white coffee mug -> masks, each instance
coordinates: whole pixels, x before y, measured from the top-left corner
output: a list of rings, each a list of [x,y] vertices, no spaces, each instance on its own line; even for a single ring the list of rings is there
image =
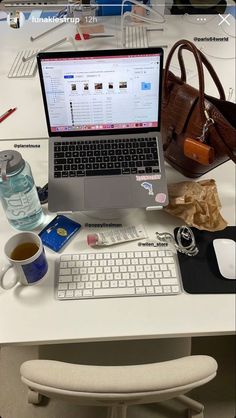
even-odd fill
[[[48,265],[42,242],[39,236],[32,232],[23,232],[15,235],[10,238],[5,245],[4,251],[7,261],[0,270],[0,284],[5,289],[11,289],[18,281],[23,285],[34,285],[44,278],[48,270]],[[11,268],[13,269],[14,279],[12,284],[12,280],[6,280],[5,273]]]

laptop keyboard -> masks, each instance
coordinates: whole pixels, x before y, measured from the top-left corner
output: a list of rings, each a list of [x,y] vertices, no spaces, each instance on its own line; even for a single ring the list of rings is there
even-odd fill
[[[65,177],[79,177],[88,176],[111,175],[145,174],[160,173],[158,150],[156,138],[140,138],[136,138],[92,140],[54,142],[54,177],[58,178]]]

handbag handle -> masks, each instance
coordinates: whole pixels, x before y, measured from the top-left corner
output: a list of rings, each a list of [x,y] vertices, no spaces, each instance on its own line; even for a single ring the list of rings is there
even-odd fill
[[[207,119],[207,115],[203,112],[206,111],[204,103],[204,89],[205,91],[204,82],[204,76],[202,62],[200,58],[199,50],[196,47],[192,42],[183,39],[176,42],[171,49],[168,55],[166,62],[164,76],[164,94],[167,99],[168,95],[168,73],[172,57],[176,49],[180,46],[184,47],[187,46],[189,50],[193,53],[196,63],[198,71],[199,89],[199,108],[203,123]]]
[[[225,93],[222,85],[213,67],[202,52],[198,49],[198,52],[200,56],[202,62],[207,69],[215,84],[219,93],[220,99],[222,100],[226,100]],[[179,48],[178,53],[178,57],[181,73],[181,80],[186,83],[186,70],[183,58],[183,54],[182,53],[184,49],[189,51],[188,45],[184,45]]]

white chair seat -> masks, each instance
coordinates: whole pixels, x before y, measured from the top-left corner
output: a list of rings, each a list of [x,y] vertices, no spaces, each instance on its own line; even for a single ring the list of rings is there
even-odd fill
[[[201,355],[190,356],[164,362],[147,364],[122,366],[110,366],[80,365],[48,360],[31,360],[22,364],[20,372],[21,372],[22,381],[29,387],[30,391],[36,392],[52,398],[60,398],[70,400],[76,400],[79,404],[88,405],[103,405],[112,406],[120,404],[126,405],[156,402],[177,397],[184,394],[189,391],[210,381],[216,375],[217,367],[217,363],[212,357]]]

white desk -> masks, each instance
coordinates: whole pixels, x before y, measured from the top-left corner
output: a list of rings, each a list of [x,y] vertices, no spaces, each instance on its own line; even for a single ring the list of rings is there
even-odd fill
[[[36,35],[46,29],[52,27],[52,24],[44,23],[39,24],[28,22],[19,30],[14,30],[9,27],[6,22],[0,22],[0,36],[1,40],[0,57],[0,89],[1,93],[0,114],[12,107],[18,107],[16,112],[0,124],[0,139],[35,138],[44,138],[48,136],[39,82],[38,75],[31,79],[8,79],[7,74],[18,51],[22,49],[42,48],[66,36],[75,35],[75,26],[70,24],[63,26],[55,32],[32,43],[29,39],[30,35]],[[235,24],[234,18],[230,17],[230,28],[226,23],[219,26],[219,15],[211,16],[206,16],[207,21],[201,25],[197,21],[197,16],[166,16],[166,23],[157,26],[164,28],[164,32],[149,32],[150,46],[159,45],[168,45],[164,52],[165,57],[175,41],[185,38],[193,41],[194,37],[215,36],[222,37],[226,36],[224,30],[232,35],[227,42],[195,42],[198,47],[202,47],[204,52],[218,58],[207,56],[215,68],[222,82],[227,96],[230,88],[235,91],[235,47]],[[114,33],[117,37],[100,40],[95,39],[84,42],[84,46],[78,41],[79,48],[94,49],[120,48],[120,17],[105,17],[104,22],[107,33]],[[189,75],[189,80],[194,86],[198,85],[195,63],[190,58],[190,54],[186,53],[187,67]],[[217,96],[216,89],[206,72],[206,92]],[[70,44],[63,44],[56,50],[65,50],[70,48]],[[175,57],[172,70],[178,70],[177,62]]]
[[[232,334],[235,329],[235,295],[230,294],[200,295],[191,295],[184,293],[177,296],[170,296],[82,300],[83,301],[57,301],[54,297],[54,271],[53,266],[56,255],[51,250],[46,250],[50,265],[49,277],[37,285],[30,287],[18,287],[8,291],[0,290],[0,344],[35,344],[69,342],[158,338]],[[118,219],[110,219],[109,222],[127,225],[143,223],[146,227],[150,238],[155,238],[154,231],[173,231],[174,227],[181,225],[181,221],[161,211],[147,213],[142,210],[129,210]],[[234,167],[233,163],[229,162],[222,167],[216,169],[204,178],[215,178],[217,183],[220,197],[223,206],[221,212],[232,226],[235,222],[235,202]],[[36,183],[42,186],[47,180],[47,140],[41,140],[39,149],[21,149],[22,154],[31,165]],[[83,228],[62,253],[67,253],[90,250],[86,242],[86,234],[95,230],[84,226],[86,222],[95,223],[101,223],[99,219],[89,218],[83,213],[76,213],[70,216],[82,224]],[[3,245],[8,238],[16,232],[8,223],[0,207],[0,236],[1,240],[0,261],[3,257]],[[168,182],[180,181],[184,178],[180,174],[168,167],[167,172]],[[113,249],[135,250],[139,248],[136,242],[113,247]],[[4,150],[14,148],[14,144],[22,141],[1,143]]]
[[[75,301],[56,301],[53,292],[53,261],[56,255],[47,249],[50,266],[49,278],[36,286],[25,288],[18,287],[10,291],[0,290],[0,344],[34,344],[89,341],[171,337],[230,334],[235,330],[235,295],[189,295],[184,293],[179,296],[128,298]],[[0,55],[0,83],[1,97],[0,114],[10,107],[17,106],[17,111],[0,125],[1,150],[14,148],[14,144],[25,144],[19,138],[28,139],[25,143],[39,142],[38,138],[47,138],[47,132],[38,77],[27,80],[8,79],[7,74],[18,49],[31,48],[28,34],[38,34],[46,25],[33,25],[28,23],[18,31],[8,28],[6,24],[0,23],[1,44]],[[165,44],[171,46],[173,42],[181,38],[193,39],[193,36],[223,35],[219,27],[216,15],[209,24],[200,26],[186,22],[179,16],[168,16],[163,35],[158,32],[151,34],[150,45]],[[154,231],[173,231],[175,226],[181,225],[180,221],[162,212],[145,213],[141,210],[127,211],[120,219],[109,221],[126,225],[144,223],[149,233],[150,238],[154,238]],[[231,225],[235,224],[234,214],[235,208],[234,165],[230,162],[210,173],[205,178],[216,178],[223,207],[222,214]],[[37,185],[44,185],[47,181],[47,140],[40,139],[41,150],[29,149],[18,149],[30,163]],[[235,88],[234,71],[234,60],[216,60],[217,69],[226,91],[231,87]],[[64,251],[66,253],[89,250],[85,238],[90,229],[83,228]],[[0,261],[3,255],[3,243],[15,232],[8,224],[0,207],[0,236],[1,240]],[[74,32],[74,28],[69,25],[38,42],[37,46],[42,47],[59,39]],[[219,52],[218,44],[213,49],[217,56],[224,54],[229,57],[234,55],[234,38],[230,39]],[[97,219],[89,219],[85,214],[77,213],[71,216],[83,225],[87,222],[98,223]],[[168,183],[184,179],[179,173],[167,167]],[[191,82],[197,86],[196,70],[193,63],[189,61],[188,66]],[[103,41],[103,48],[114,48],[118,46],[117,38]],[[107,32],[111,33],[117,29],[115,17],[107,21]],[[124,250],[138,248],[136,242],[121,246]],[[98,45],[92,39],[85,46],[92,49]],[[212,90],[212,84],[207,82],[207,90]],[[5,142],[4,139],[15,139],[11,142]],[[205,43],[203,48],[209,48]]]

